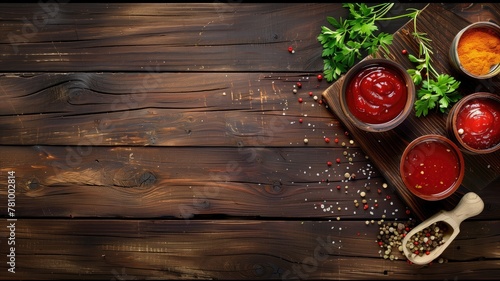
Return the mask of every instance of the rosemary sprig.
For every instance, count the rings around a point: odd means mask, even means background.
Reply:
[[[461,94],[456,90],[460,87],[460,82],[450,75],[442,73],[438,73],[432,64],[432,56],[433,52],[430,44],[432,40],[428,38],[426,33],[417,30],[417,18],[421,11],[413,9],[415,11],[412,15],[414,26],[413,36],[419,45],[419,53],[417,57],[411,54],[408,55],[409,60],[416,64],[415,68],[407,70],[416,86],[421,85],[417,92],[417,99],[414,105],[416,117],[425,116],[438,105],[439,111],[445,113],[452,103],[456,102],[461,98]]]

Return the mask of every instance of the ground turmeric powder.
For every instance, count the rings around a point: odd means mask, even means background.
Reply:
[[[462,35],[457,47],[458,56],[461,64],[467,71],[475,75],[484,75],[489,73],[492,66],[500,63],[500,36],[483,28],[476,28],[467,31]]]

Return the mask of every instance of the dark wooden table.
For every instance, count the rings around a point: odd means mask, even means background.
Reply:
[[[48,279],[138,280],[143,279],[417,279],[497,279],[500,274],[500,189],[495,161],[486,173],[495,180],[475,190],[486,202],[482,214],[462,222],[459,235],[442,255],[444,261],[423,265],[410,264],[395,250],[396,259],[384,259],[376,240],[381,223],[420,221],[436,209],[451,209],[454,202],[435,202],[430,209],[401,192],[373,149],[360,145],[356,135],[334,112],[322,95],[339,85],[315,78],[322,70],[321,46],[316,39],[328,16],[346,18],[347,12],[340,3],[290,4],[260,4],[235,1],[191,4],[75,3],[68,1],[44,1],[24,4],[0,4],[0,190],[2,206],[0,256],[1,280]],[[491,3],[457,4],[396,3],[390,14],[402,14],[409,7],[440,15],[443,26],[457,29],[477,20],[500,22],[500,5]],[[411,23],[404,19],[383,23],[380,30],[400,36]],[[445,35],[436,41],[436,60],[446,67],[448,42]],[[499,91],[498,78],[480,82],[464,81],[469,88],[485,87]],[[367,209],[353,203],[362,200],[361,192],[366,193]],[[405,48],[416,50],[411,40]],[[9,178],[16,188],[8,189]],[[356,175],[347,180],[345,174]]]

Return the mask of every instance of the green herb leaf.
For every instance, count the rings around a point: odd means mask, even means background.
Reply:
[[[394,3],[387,3],[369,6],[363,3],[344,3],[341,5],[349,10],[349,16],[345,19],[339,18],[338,20],[332,17],[327,17],[327,21],[334,29],[322,25],[321,31],[317,38],[323,47],[322,55],[324,63],[324,77],[329,82],[337,79],[355,64],[356,60],[360,60],[365,55],[369,55],[373,54],[381,47],[385,52],[389,53],[387,46],[391,44],[393,39],[392,35],[383,33],[375,34],[379,29],[375,22],[387,19],[382,17],[393,7]]]
[[[416,86],[421,85],[417,92],[417,99],[414,104],[417,117],[425,116],[438,105],[439,111],[445,113],[452,104],[461,98],[461,94],[457,91],[461,83],[453,77],[447,74],[438,73],[432,64],[432,60],[431,56],[433,53],[430,43],[433,41],[428,38],[426,33],[416,30],[416,23],[419,11],[416,11],[412,16],[414,23],[414,32],[412,33],[419,45],[419,53],[418,57],[409,53],[408,58],[411,62],[416,64],[415,68],[407,70],[413,81]],[[423,80],[423,74],[427,77]]]

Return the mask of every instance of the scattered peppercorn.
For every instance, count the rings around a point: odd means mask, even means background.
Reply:
[[[294,51],[292,46],[289,46],[288,49],[289,52],[292,53]]]
[[[403,55],[407,55],[408,53],[409,52],[405,49],[403,49],[402,52]]]
[[[399,257],[404,257],[402,241],[405,235],[408,233],[415,223],[415,221],[411,220],[405,223],[397,222],[390,222],[384,223],[384,219],[378,220],[379,229],[379,233],[377,236],[377,243],[381,249],[379,252],[383,257],[385,259],[399,259]],[[400,255],[395,255],[397,250]]]
[[[298,88],[301,88],[302,87],[302,83],[301,82],[297,82],[296,84]]]
[[[318,81],[322,81],[323,79],[323,75],[322,74],[318,74],[317,77]]]
[[[325,137],[324,140],[327,144],[328,143],[330,142],[330,139],[327,137]]]
[[[302,98],[298,98],[298,102],[301,103],[303,102],[303,99]]]

